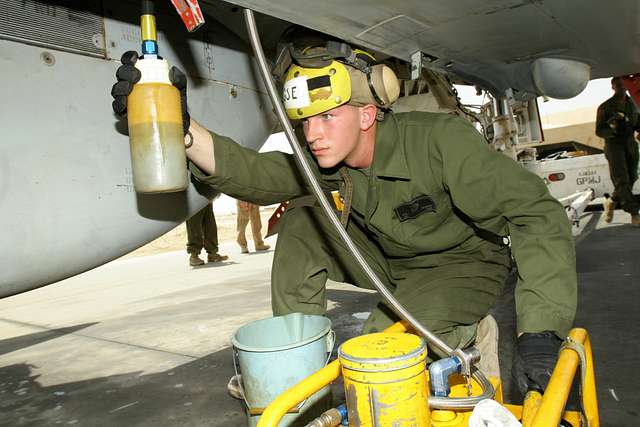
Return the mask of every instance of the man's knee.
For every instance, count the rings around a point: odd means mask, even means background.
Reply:
[[[457,324],[453,322],[445,316],[435,316],[431,317],[421,317],[417,319],[421,324],[452,348],[465,348],[473,344],[475,340],[477,331],[478,323],[466,324]],[[401,319],[385,304],[380,303],[371,314],[363,326],[363,333],[366,334],[370,333],[381,332]],[[430,359],[436,359],[447,356],[444,353],[430,346]]]
[[[282,315],[297,312],[321,315],[325,313],[327,304],[325,287],[327,278],[326,271],[319,267],[317,272],[302,270],[299,274],[282,275],[277,277],[272,275],[271,293],[272,299],[272,309],[274,315]]]

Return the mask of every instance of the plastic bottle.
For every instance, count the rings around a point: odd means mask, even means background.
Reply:
[[[144,58],[136,61],[136,67],[142,72],[141,80],[135,84],[127,102],[129,134],[134,187],[137,193],[158,193],[184,191],[188,185],[180,96],[179,90],[171,84],[168,75],[168,64],[166,60],[158,58]]]

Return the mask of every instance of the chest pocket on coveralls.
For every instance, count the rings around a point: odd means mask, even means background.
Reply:
[[[435,213],[437,209],[435,201],[428,195],[421,195],[407,202],[401,204],[394,208],[397,219],[401,222],[416,218],[421,215],[427,213]]]
[[[423,193],[413,197],[405,197],[404,200],[392,207],[393,211],[393,229],[394,235],[401,239],[404,246],[408,248],[413,252],[419,252],[428,251],[436,249],[432,240],[423,238],[427,235],[431,235],[439,230],[446,220],[447,214],[451,209],[450,201],[442,194],[431,192],[429,194]]]

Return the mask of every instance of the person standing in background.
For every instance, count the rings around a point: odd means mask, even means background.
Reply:
[[[210,263],[220,262],[228,259],[228,255],[222,255],[218,253],[218,244],[217,227],[211,201],[200,211],[195,214],[186,221],[187,237],[187,251],[190,255],[189,260],[190,267],[199,266],[206,263],[198,256],[203,248],[207,251],[207,262]]]
[[[245,231],[249,222],[251,223],[251,227],[255,249],[257,251],[266,251],[271,247],[265,244],[261,235],[261,219],[259,210],[259,206],[245,201],[237,200],[237,242],[241,249],[241,253],[249,253]]]
[[[614,191],[612,197],[605,200],[605,222],[612,222],[614,209],[622,209],[631,215],[631,224],[640,225],[639,204],[632,192],[633,186],[638,177],[638,171],[639,151],[635,133],[640,130],[640,117],[637,109],[628,95],[620,77],[615,77],[611,82],[614,95],[598,107],[596,123],[596,134],[605,140],[604,152],[609,164],[610,175],[614,186]]]

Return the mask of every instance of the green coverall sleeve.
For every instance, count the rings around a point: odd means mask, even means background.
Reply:
[[[265,205],[277,203],[295,198],[310,193],[299,172],[293,156],[289,154],[278,152],[259,153],[253,150],[241,146],[230,138],[212,133],[214,141],[215,171],[214,175],[208,176],[194,164],[190,162],[190,169],[193,175],[200,181],[210,185],[219,191],[232,197],[259,205]],[[319,177],[317,170],[315,175]]]
[[[607,139],[614,138],[616,135],[615,131],[609,126],[607,122],[610,118],[610,114],[608,114],[607,110],[604,105],[600,105],[597,110],[596,125],[596,135],[602,138]]]
[[[430,162],[435,173],[442,171],[444,189],[449,192],[454,205],[470,218],[480,228],[500,233],[506,228],[511,237],[512,251],[518,267],[518,282],[515,292],[518,332],[539,332],[550,329],[562,337],[567,334],[573,323],[577,302],[577,282],[574,244],[570,224],[562,206],[551,196],[542,180],[505,155],[495,152],[470,124],[454,116],[445,116],[435,124],[431,134],[431,139],[435,145],[435,161]]]

